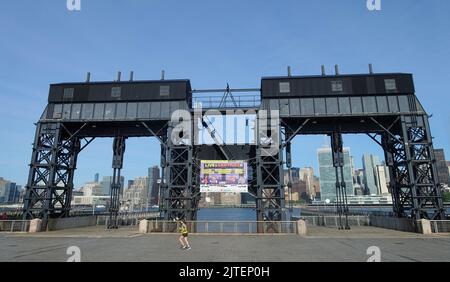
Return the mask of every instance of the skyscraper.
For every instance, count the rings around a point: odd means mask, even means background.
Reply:
[[[16,183],[5,179],[1,177],[0,178],[0,203],[17,203],[19,199],[20,190],[19,192],[19,190],[20,186],[16,185]]]
[[[314,171],[312,167],[305,167],[300,169],[299,176],[300,180],[305,182],[306,188],[306,192],[310,199],[314,199],[316,196],[316,194],[314,184]]]
[[[158,183],[158,179],[160,179],[160,170],[159,166],[153,166],[148,169],[148,197],[149,205],[158,205],[159,203],[159,189],[160,185]]]
[[[21,186],[16,184],[17,183],[11,182],[10,184],[10,188],[8,198],[8,203],[18,203],[19,201],[21,189],[22,189]]]
[[[300,179],[300,169],[296,167],[292,167],[290,170],[290,179],[292,183],[298,182]]]
[[[83,196],[91,197],[94,196],[99,196],[103,195],[103,188],[99,183],[95,182],[89,182],[85,183],[82,189],[83,189]]]
[[[435,149],[434,152],[436,160],[436,165],[438,177],[439,184],[445,184],[449,185],[449,173],[447,164],[445,158],[445,154],[443,149]]]
[[[321,190],[320,189],[320,178],[314,175],[313,179],[313,183],[316,197],[314,198],[316,199],[320,199]]]
[[[388,176],[388,170],[386,166],[384,165],[379,165],[376,167],[377,171],[376,177],[377,175],[378,193],[376,194],[383,195],[389,194],[388,185],[388,179],[387,174]]]
[[[365,188],[364,181],[364,170],[362,169],[357,169],[355,170],[354,171],[353,180],[355,192],[353,193],[356,195],[360,195],[358,196],[364,195]]]
[[[5,179],[1,177],[0,178],[0,203],[3,203],[7,201],[7,191],[10,182]]]
[[[378,156],[370,154],[364,154],[362,158],[363,167],[364,171],[364,183],[366,191],[366,194],[379,194],[377,172],[377,166],[381,165],[380,161]]]
[[[321,201],[328,199],[332,202],[336,200],[336,177],[335,168],[333,164],[331,148],[321,148],[317,150],[319,166],[320,183]],[[347,196],[354,195],[352,168],[350,161],[350,149],[346,147],[343,149],[344,157],[344,165],[343,170]]]
[[[445,162],[447,163],[448,171],[448,182],[450,186],[450,161]]]
[[[147,209],[149,200],[148,199],[149,192],[148,191],[148,177],[138,177],[133,180],[133,184],[125,191],[123,199],[126,205],[129,205],[129,211],[136,210],[143,210]]]
[[[354,169],[353,182],[359,184],[359,186],[363,187],[364,185],[364,170],[362,169],[356,169],[355,171]]]
[[[112,180],[112,176],[104,176],[100,184],[102,187],[102,195],[110,195],[110,191]],[[121,176],[120,179],[121,188],[120,189],[120,195],[123,195],[124,183],[124,176]]]

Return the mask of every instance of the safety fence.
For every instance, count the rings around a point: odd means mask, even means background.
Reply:
[[[30,220],[4,220],[0,221],[0,232],[28,232],[30,224]]]
[[[52,218],[48,220],[45,230],[40,231],[52,231],[66,229],[85,227],[98,225],[99,226],[108,226],[109,220],[109,215],[94,215],[89,216],[70,217],[62,218]],[[140,220],[145,219],[154,219],[159,217],[159,212],[138,212],[136,213],[125,213],[119,214],[116,220],[118,226],[134,226],[138,225]],[[28,232],[30,228],[30,224],[31,220],[0,220],[0,232]]]
[[[263,233],[272,234],[298,234],[299,229],[298,220],[290,220],[292,221],[275,221],[271,222],[265,221],[192,221],[186,222],[189,232],[194,233],[206,234],[210,233],[237,234],[259,234]],[[358,216],[348,216],[348,222],[350,226],[373,226],[410,232],[417,232],[416,227],[413,221],[405,219]],[[122,226],[137,226],[142,219],[149,219],[148,233],[159,232],[167,233],[179,231],[179,223],[172,221],[165,221],[151,218],[155,213],[142,213],[139,215],[122,215],[117,218],[117,225]],[[297,219],[304,219],[307,226],[339,227],[339,216],[305,216]],[[30,220],[2,220],[0,223],[0,232],[28,232],[30,227]],[[450,233],[450,220],[430,220],[431,233]],[[94,225],[107,226],[109,222],[109,216],[96,216]],[[63,224],[62,227],[51,229],[53,230],[79,227],[80,221],[73,226]],[[405,225],[403,221],[412,222]],[[73,220],[76,218],[66,218]]]
[[[128,213],[118,214],[116,221],[117,225],[120,226],[129,226],[138,225],[140,220],[145,219],[154,219],[159,217],[159,212],[139,212],[137,213]],[[110,220],[109,215],[98,215],[96,219],[96,225],[103,225],[107,226],[108,225]]]
[[[274,221],[270,222],[266,221],[188,221],[186,223],[189,233],[210,234],[259,234],[263,233],[270,234],[298,234],[298,221]],[[172,221],[151,220],[149,223],[147,232],[152,233],[156,233],[160,232],[165,233],[179,232],[180,223]]]
[[[403,218],[369,215],[371,216],[348,216],[348,222],[350,226],[373,226],[382,228],[391,229],[407,232],[422,232],[419,227],[419,225],[414,219],[408,218]],[[315,226],[338,227],[340,226],[339,221],[339,216],[304,216],[292,219],[304,219],[308,226]],[[430,220],[431,231],[434,233],[450,233],[450,220]],[[344,223],[344,217],[341,217],[342,222]]]
[[[318,216],[337,215],[336,207],[330,206],[328,207],[312,207],[302,208],[301,211],[301,215],[304,216]],[[349,216],[371,216],[369,215],[375,216],[394,217],[395,215],[392,211],[372,210],[368,210],[364,208],[360,208],[352,207],[351,208],[348,213]]]
[[[432,232],[435,233],[450,233],[450,220],[431,220],[430,223]]]
[[[334,227],[338,227],[341,225],[340,222],[342,222],[342,225],[345,223],[345,217],[333,216],[303,216],[299,218],[296,219],[303,219],[307,222],[307,226],[321,226]],[[351,226],[369,226],[370,224],[370,220],[368,216],[348,216],[348,224]]]
[[[89,216],[70,217],[62,218],[56,218],[48,220],[47,231],[61,230],[64,229],[78,228],[92,226],[103,226],[106,228],[109,224],[110,219],[109,215],[93,215]],[[116,226],[133,226],[138,225],[139,221],[143,219],[148,219],[157,218],[159,215],[159,213],[151,212],[138,212],[134,213],[119,213],[116,219]]]

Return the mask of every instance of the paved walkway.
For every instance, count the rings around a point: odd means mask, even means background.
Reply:
[[[380,248],[382,261],[450,261],[450,234],[441,234],[428,236],[412,233],[401,232],[373,227],[355,227],[348,231],[341,231],[334,228],[318,227],[310,228],[307,238],[294,235],[199,235],[193,234],[188,236],[193,250],[186,251],[178,249],[177,234],[138,234],[135,227],[116,230],[106,230],[102,226],[85,228],[65,230],[34,234],[0,233],[0,261],[66,261],[69,256],[66,252],[68,247],[75,246],[81,248],[81,261],[193,261],[198,262],[215,261],[366,261],[369,257],[367,253],[367,247],[376,246]]]

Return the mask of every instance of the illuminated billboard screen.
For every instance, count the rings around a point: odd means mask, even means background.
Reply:
[[[234,192],[241,193],[248,192],[247,173],[247,161],[237,161],[207,160],[201,160],[200,183],[200,192],[225,192],[223,193]]]

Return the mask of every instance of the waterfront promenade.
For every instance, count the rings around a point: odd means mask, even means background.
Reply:
[[[321,227],[309,227],[307,236],[291,235],[207,235],[193,234],[189,236],[192,250],[186,251],[178,249],[177,240],[178,234],[140,234],[136,227],[124,227],[117,230],[105,230],[103,225],[83,228],[71,229],[40,233],[0,233],[0,261],[48,261],[65,262],[69,257],[66,252],[68,247],[73,246],[79,247],[81,251],[81,261],[177,261],[183,262],[190,261],[198,262],[219,261],[246,262],[251,261],[349,261],[364,262],[371,256],[367,254],[367,249],[371,246],[378,246],[381,252],[381,261],[450,261],[450,234],[446,233],[427,235],[390,230],[368,226],[354,227],[348,231],[340,231],[335,228]]]

